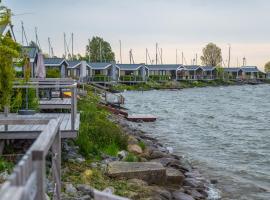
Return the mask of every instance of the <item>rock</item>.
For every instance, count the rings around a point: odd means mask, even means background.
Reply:
[[[75,195],[77,193],[77,189],[70,183],[66,183],[68,184],[65,184],[65,192],[71,195]]]
[[[108,187],[104,189],[103,192],[110,194],[114,194],[115,190],[113,187]]]
[[[166,149],[171,155],[173,152],[173,148],[171,147],[166,147]]]
[[[165,167],[173,165],[181,165],[180,161],[176,159],[172,158],[157,158],[159,159],[154,159],[150,161],[152,162],[156,162],[160,163]]]
[[[133,178],[135,179],[131,179],[128,181],[131,185],[132,184],[140,186],[146,186],[149,184],[147,182],[139,179]]]
[[[193,188],[200,188],[204,187],[204,185],[201,181],[197,180],[194,178],[186,178],[183,183],[183,185],[192,187]]]
[[[138,142],[138,140],[133,136],[129,135],[128,140],[128,144],[137,144]]]
[[[196,200],[191,196],[189,195],[179,191],[176,191],[172,193],[172,196],[174,200]]]
[[[75,159],[77,161],[75,162],[81,163],[85,162],[85,158],[81,157],[79,157]]]
[[[132,179],[134,178],[143,180],[150,184],[152,183],[159,184],[164,184],[166,180],[166,170],[160,163],[150,162],[113,162],[108,164],[107,175],[114,178],[123,178]]]
[[[180,171],[176,169],[172,168],[167,168],[166,171],[167,180],[167,184],[179,185],[180,187],[183,183],[183,181],[185,178],[184,174]]]
[[[75,199],[78,200],[89,200],[94,199],[90,197],[92,196],[86,195],[83,196]]]
[[[164,200],[171,200],[172,198],[171,193],[167,190],[166,189],[155,186],[152,186],[151,189],[155,195],[154,196],[159,199]]]
[[[211,184],[217,184],[218,182],[218,180],[214,179],[212,179],[210,180]]]
[[[192,189],[194,190],[189,190],[186,192],[194,198],[197,199],[204,199],[208,197],[202,194],[196,190]]]
[[[127,151],[123,150],[119,152],[118,153],[117,155],[120,160],[123,160],[127,157],[128,153]]]
[[[128,151],[135,154],[142,154],[143,152],[142,148],[140,146],[136,144],[130,144],[132,145],[128,145]]]
[[[162,152],[158,150],[154,150],[150,153],[149,157],[150,155],[150,159],[157,159],[158,158],[169,157],[169,155]]]
[[[82,193],[86,195],[91,195],[89,196],[94,197],[93,189],[88,185],[84,184],[78,184],[77,186],[77,190],[81,191]]]

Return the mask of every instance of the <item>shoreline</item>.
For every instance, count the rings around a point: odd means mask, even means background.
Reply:
[[[214,186],[219,180],[209,180],[202,176],[199,170],[193,166],[188,160],[184,158],[184,155],[178,155],[174,154],[172,148],[166,147],[156,139],[150,136],[147,136],[145,132],[131,127],[132,122],[130,122],[123,118],[119,116],[111,114],[111,120],[115,123],[119,125],[127,135],[134,137],[139,141],[143,141],[150,152],[154,152],[154,157],[148,156],[142,156],[147,159],[147,162],[152,162],[152,161],[160,163],[166,168],[172,168],[181,172],[184,176],[183,180],[181,185],[175,185],[174,187],[168,186],[163,187],[170,192],[172,196],[172,199],[178,199],[176,194],[183,195],[187,195],[191,197],[190,199],[213,199],[215,200],[220,199],[220,195],[217,189],[214,188]]]
[[[270,84],[270,80],[260,80],[259,82],[245,81],[238,81],[218,80],[215,80],[211,81],[182,81],[178,82],[174,81],[161,82],[161,83],[156,82],[152,82],[140,83],[136,85],[119,84],[115,85],[111,88],[109,88],[113,91],[121,92],[128,91],[141,91],[162,90],[178,90],[194,88],[212,87],[229,86],[253,85]]]

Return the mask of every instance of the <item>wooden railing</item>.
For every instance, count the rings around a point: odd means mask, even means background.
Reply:
[[[59,119],[45,120],[17,120],[7,119],[5,120],[0,120],[0,125],[7,125],[40,124],[47,124],[47,125],[30,148],[15,167],[12,173],[6,182],[4,182],[0,190],[0,199],[7,200],[45,200],[46,184],[46,157],[50,149],[52,153],[52,159],[51,157],[54,190],[53,191],[53,199],[60,200],[61,188],[61,150],[60,123]]]
[[[50,79],[32,79],[28,82],[23,84],[23,85],[18,82],[15,82],[13,88],[35,88],[36,90],[36,97],[39,98],[39,90],[42,89],[52,89],[59,90],[61,94],[63,88],[64,89],[71,91],[71,129],[75,131],[75,125],[77,110],[77,84],[74,80],[66,78],[61,79],[48,78]],[[62,107],[65,108],[67,107]]]

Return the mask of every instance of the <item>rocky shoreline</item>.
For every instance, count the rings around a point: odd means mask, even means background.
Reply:
[[[141,157],[144,162],[154,162],[159,163],[166,169],[167,175],[167,179],[170,179],[164,184],[159,184],[159,188],[163,192],[159,193],[157,190],[157,195],[152,198],[155,199],[169,200],[171,199],[180,200],[197,200],[210,199],[209,194],[210,186],[218,181],[214,180],[210,181],[205,179],[200,173],[199,171],[192,167],[192,166],[187,160],[180,156],[173,154],[171,148],[165,147],[155,139],[148,136],[142,131],[132,128],[127,120],[121,117],[116,115],[112,115],[111,120],[120,125],[125,133],[126,133],[130,136],[129,143],[131,145],[135,145],[139,142],[143,142],[146,146],[146,150],[141,153],[134,150],[134,153],[136,153]]]

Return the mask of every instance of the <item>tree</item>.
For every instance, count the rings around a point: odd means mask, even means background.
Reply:
[[[270,61],[266,63],[264,68],[266,73],[270,72]]]
[[[30,41],[29,46],[32,47],[39,49],[38,50],[38,52],[41,52],[41,50],[39,46],[33,41]]]
[[[89,59],[89,55],[90,53],[90,61],[93,62],[106,62],[115,61],[115,55],[113,51],[112,50],[111,46],[108,42],[103,40],[104,39],[99,37],[95,36],[97,37],[93,37],[86,47],[86,57],[88,57]]]
[[[12,92],[14,77],[15,79],[15,74],[13,66],[13,59],[19,57],[20,48],[19,44],[12,40],[12,38],[8,36],[0,35],[0,98],[1,108],[3,108],[4,107],[6,114],[10,105],[10,104]],[[11,15],[11,11],[2,5],[0,8],[0,24],[1,26],[5,26],[9,24],[10,23]]]
[[[222,62],[222,58],[221,49],[213,43],[209,43],[203,50],[203,56],[201,56],[202,63],[205,65],[210,66],[216,66]]]

